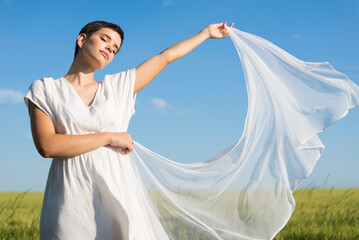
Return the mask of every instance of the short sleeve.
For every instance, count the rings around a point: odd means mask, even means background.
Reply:
[[[46,84],[45,83],[45,79],[41,79],[35,81],[31,84],[27,93],[24,98],[25,103],[29,109],[29,101],[33,102],[38,108],[39,108],[53,120],[53,122],[55,121],[55,117],[52,111],[51,110],[48,97],[50,93],[46,92],[45,89]]]
[[[123,71],[119,73],[112,75],[110,75],[110,79],[115,96],[120,106],[125,106],[129,111],[132,116],[135,112],[135,108],[134,107],[137,93],[134,94],[134,90],[136,75],[136,68],[133,68],[126,71]]]

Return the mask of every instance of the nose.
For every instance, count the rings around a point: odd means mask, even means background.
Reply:
[[[107,47],[106,45],[106,49],[107,49],[109,53],[112,53],[112,48],[109,44]]]

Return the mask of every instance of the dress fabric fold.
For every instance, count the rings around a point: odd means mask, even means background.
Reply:
[[[305,178],[309,176],[325,148],[317,134],[348,113],[349,109],[359,106],[359,87],[342,73],[338,72],[328,63],[303,62],[268,41],[250,33],[227,27],[240,59],[246,83],[248,99],[248,109],[243,132],[238,141],[213,157],[205,161],[185,164],[168,159],[135,142],[134,151],[125,156],[118,149],[106,146],[90,152],[67,158],[53,158],[45,190],[40,223],[40,239],[105,239],[154,240],[271,239],[284,227],[294,211],[295,203],[292,193]],[[66,79],[44,78],[33,83],[24,99],[28,106],[30,100],[52,119],[57,134],[85,134],[99,132],[127,132],[130,119],[135,112],[134,105],[136,97],[133,93],[136,70],[131,69],[112,75],[106,75],[100,84],[92,104],[86,106]]]
[[[248,110],[243,133],[238,142],[207,161],[190,164],[182,164],[165,158],[136,143],[134,152],[129,155],[137,173],[144,183],[154,208],[170,239],[272,239],[285,225],[294,211],[295,203],[292,193],[304,179],[309,176],[325,148],[317,134],[334,122],[347,114],[349,109],[359,106],[359,87],[342,73],[337,71],[327,62],[303,62],[266,40],[255,35],[227,27],[240,59],[245,77],[248,96]]]

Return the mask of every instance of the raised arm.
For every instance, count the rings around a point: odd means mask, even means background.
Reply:
[[[52,120],[34,104],[29,100],[29,111],[31,123],[31,129],[34,142],[37,149],[41,156],[46,158],[53,157],[70,157],[94,150],[103,146],[109,145],[114,147],[118,147],[124,154],[127,154],[133,150],[133,141],[130,135],[127,132],[119,133],[106,132],[82,135],[72,135],[56,134]]]
[[[190,52],[204,41],[209,38],[224,38],[229,35],[228,31],[225,27],[226,22],[215,24],[209,25],[198,33],[197,34],[166,49],[157,55],[147,60],[141,64],[136,68],[136,78],[134,90],[134,93],[138,92],[154,79],[168,64],[180,58]],[[228,27],[232,27],[234,25],[233,23]]]

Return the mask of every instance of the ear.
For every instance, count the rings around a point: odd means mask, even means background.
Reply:
[[[80,49],[81,48],[82,48],[85,42],[87,37],[85,33],[82,33],[78,35],[77,39],[77,43]]]

